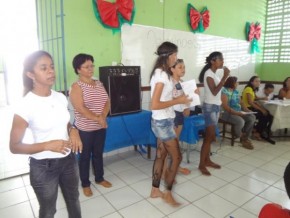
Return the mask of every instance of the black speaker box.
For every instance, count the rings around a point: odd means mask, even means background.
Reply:
[[[137,112],[141,112],[141,91],[140,70],[140,66],[105,66],[103,67],[99,67],[99,80],[103,83],[105,88],[108,93],[111,102],[110,113],[111,116],[116,115]]]

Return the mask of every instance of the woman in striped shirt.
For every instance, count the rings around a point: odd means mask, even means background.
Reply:
[[[73,67],[79,78],[77,82],[73,83],[70,93],[70,100],[74,108],[75,119],[74,124],[78,130],[83,144],[83,150],[80,156],[79,165],[80,173],[80,177],[84,195],[89,197],[93,194],[90,188],[89,171],[90,165],[90,161],[92,158],[92,163],[95,179],[95,183],[103,186],[109,188],[113,185],[104,179],[103,160],[103,153],[107,126],[106,119],[110,106],[108,95],[101,82],[93,78],[94,72],[94,59],[91,55],[85,54],[77,54],[73,60]]]

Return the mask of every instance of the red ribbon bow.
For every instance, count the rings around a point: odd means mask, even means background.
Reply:
[[[205,30],[208,26],[209,28],[210,15],[208,10],[203,11],[205,12],[200,13],[196,10],[192,8],[190,10],[190,15],[189,13],[190,19],[190,24],[193,30],[197,29],[200,22],[202,19],[202,24]]]
[[[120,26],[119,15],[121,15],[125,20],[130,21],[132,18],[134,4],[133,0],[118,0],[114,3],[108,2],[104,0],[96,0],[96,2],[101,20],[106,25],[114,28],[118,28]]]
[[[261,25],[259,23],[253,24],[255,23],[252,23],[249,28],[248,39],[248,41],[252,41],[255,37],[258,41],[260,39],[261,33]]]

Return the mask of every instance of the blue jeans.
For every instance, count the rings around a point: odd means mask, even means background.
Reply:
[[[103,178],[104,174],[103,165],[103,153],[105,141],[106,133],[106,129],[99,129],[99,130],[88,132],[79,130],[79,132],[83,145],[83,149],[81,155],[80,153],[79,166],[81,183],[82,187],[89,187],[91,183],[90,184],[89,176],[90,162],[92,157],[92,164],[95,176],[95,181],[97,182],[101,182],[105,179]]]
[[[248,114],[241,116],[231,114],[226,111],[224,111],[221,116],[221,120],[222,119],[233,124],[234,124],[234,128],[235,136],[237,137],[241,137],[242,132],[244,133],[246,138],[248,139],[251,135],[256,118],[255,115],[251,114]]]
[[[32,158],[30,160],[30,182],[33,188],[37,198],[40,206],[39,213],[39,218],[53,218],[56,212],[56,204],[58,192],[58,185],[61,188],[66,204],[69,216],[69,218],[81,218],[81,211],[79,199],[79,193],[78,188],[79,180],[77,160],[75,154],[71,153],[67,157],[61,158],[47,159],[39,160]]]

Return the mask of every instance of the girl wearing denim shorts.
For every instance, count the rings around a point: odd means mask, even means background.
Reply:
[[[172,105],[181,104],[190,104],[191,99],[184,95],[173,99],[173,85],[172,74],[169,69],[176,63],[178,49],[176,45],[170,42],[163,42],[158,48],[156,53],[158,57],[150,77],[151,93],[151,100],[152,118],[151,123],[152,129],[157,139],[157,143],[156,156],[153,167],[152,188],[150,197],[154,198],[161,197],[169,204],[176,206],[180,204],[172,197],[172,188],[178,168],[182,158],[179,148],[179,145],[174,128],[174,123],[175,113]],[[167,155],[171,155],[172,161],[168,169],[165,174],[166,191],[163,193],[159,188],[165,159]]]
[[[210,147],[212,142],[215,141],[215,129],[218,122],[220,110],[221,100],[221,90],[225,82],[229,75],[230,71],[227,67],[223,67],[223,57],[222,53],[218,52],[212,52],[206,59],[206,64],[203,68],[199,76],[199,81],[204,84],[204,100],[202,108],[205,119],[205,137],[201,149],[200,158],[199,169],[203,175],[211,176],[210,172],[208,171],[206,167],[211,167],[216,169],[220,169],[222,167],[210,160]],[[220,79],[216,74],[217,69],[223,69],[224,71],[223,77]]]
[[[181,78],[185,75],[185,65],[183,59],[177,59],[176,64],[169,69],[172,73],[172,77],[174,86],[173,93],[173,98],[175,98],[185,94],[180,83],[181,82],[182,82]],[[179,104],[173,106],[175,113],[175,117],[174,122],[175,126],[175,130],[178,140],[182,130],[184,122],[184,118],[185,116],[189,116],[190,112],[190,110],[188,106],[183,104]],[[178,173],[180,173],[184,175],[189,175],[191,171],[187,168],[179,166],[178,171]],[[170,163],[171,159],[169,156],[165,161],[162,178],[166,177],[164,176],[168,166],[168,163]],[[198,88],[195,92],[198,94]]]

